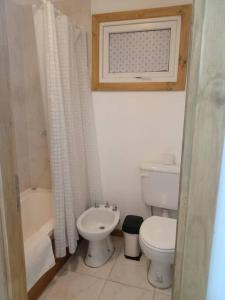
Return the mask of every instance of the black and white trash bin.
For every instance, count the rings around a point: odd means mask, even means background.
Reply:
[[[122,229],[124,236],[125,245],[124,250],[124,254],[126,258],[136,260],[140,260],[141,255],[141,251],[139,243],[139,232],[141,225],[143,222],[143,218],[139,216],[131,215],[127,215],[123,223]]]

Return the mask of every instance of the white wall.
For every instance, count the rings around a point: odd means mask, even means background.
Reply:
[[[130,10],[143,9],[159,7],[163,7],[177,5],[189,4],[192,3],[192,0],[92,0],[92,12],[93,14],[109,12]]]
[[[141,187],[139,173],[139,168],[140,162],[145,160],[152,161],[160,161],[162,153],[167,152],[174,152],[179,163],[181,155],[184,112],[185,102],[185,92],[93,92],[93,99],[96,121],[98,145],[99,149],[104,201],[118,204],[122,214],[122,219],[127,214],[136,214],[146,216],[146,208],[141,198]],[[92,13],[98,13],[125,10],[148,8],[159,6],[165,6],[181,4],[189,2],[182,0],[178,1],[148,0],[92,0]]]

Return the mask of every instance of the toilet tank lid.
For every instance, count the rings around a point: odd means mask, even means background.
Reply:
[[[179,174],[180,172],[180,165],[176,164],[172,165],[167,165],[162,163],[146,162],[142,162],[140,166],[140,170],[143,171],[152,171],[157,172],[170,173]]]

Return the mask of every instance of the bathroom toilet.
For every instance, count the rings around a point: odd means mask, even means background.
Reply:
[[[141,227],[140,231],[139,240],[141,248],[146,257],[151,261],[148,274],[148,281],[154,286],[161,288],[167,288],[171,286],[173,274],[172,273],[172,265],[174,262],[175,249],[176,231],[176,220],[169,218],[153,216],[144,221]]]
[[[162,216],[152,216],[146,219],[142,224],[140,229],[139,240],[142,251],[150,261],[149,271],[147,276],[150,283],[155,287],[164,289],[168,288],[172,285],[173,277],[173,268],[175,253],[176,230],[177,220],[168,217],[168,210],[177,210],[178,204],[179,178],[179,166],[175,165],[168,165],[149,163],[141,165],[141,175],[143,199],[148,206],[161,208],[163,212]]]
[[[120,217],[120,213],[116,206],[112,207],[107,204],[105,205],[97,205],[88,209],[78,218],[77,223],[77,227],[78,231],[82,237],[89,241],[89,244],[87,254],[85,260],[86,265],[93,267],[99,267],[105,263],[112,255],[114,251],[114,248],[112,243],[110,234],[115,228],[119,222]]]

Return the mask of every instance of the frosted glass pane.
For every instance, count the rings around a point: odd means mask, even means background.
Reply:
[[[169,72],[170,45],[171,33],[171,29],[158,29],[156,30],[136,31],[132,32],[110,33],[109,36],[109,73],[133,73],[156,72]]]

